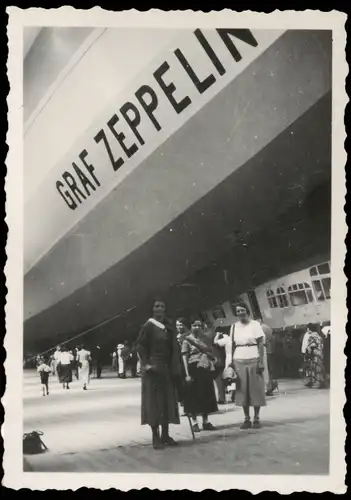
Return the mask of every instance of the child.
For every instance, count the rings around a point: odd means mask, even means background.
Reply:
[[[40,375],[40,376],[42,387],[43,396],[48,395],[49,395],[48,383],[49,381],[49,375],[51,371],[50,367],[43,358],[41,358],[38,365],[37,370]]]

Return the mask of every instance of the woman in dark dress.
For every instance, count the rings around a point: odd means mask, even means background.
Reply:
[[[180,422],[177,398],[176,381],[180,374],[180,360],[176,334],[170,321],[166,316],[166,307],[164,301],[155,299],[153,307],[153,317],[148,320],[142,328],[136,343],[141,365],[142,379],[141,425],[149,424],[151,428],[153,445],[155,449],[161,449],[166,445],[173,446],[177,443],[169,436],[169,424],[179,424]],[[160,425],[162,432],[160,437],[159,429]]]
[[[215,428],[208,420],[208,415],[218,411],[214,386],[214,376],[215,370],[214,359],[211,348],[202,337],[203,331],[203,322],[199,319],[195,319],[191,325],[191,333],[183,340],[182,349],[182,354],[186,376],[186,384],[184,390],[184,412],[192,418],[194,432],[200,432],[200,428],[197,420],[197,416],[202,414],[203,424],[203,430],[214,430]]]

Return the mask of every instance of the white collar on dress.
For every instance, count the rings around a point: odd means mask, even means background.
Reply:
[[[153,318],[149,318],[148,322],[151,322],[152,323],[159,328],[163,330],[165,330],[165,328],[166,328],[164,324],[158,321]]]

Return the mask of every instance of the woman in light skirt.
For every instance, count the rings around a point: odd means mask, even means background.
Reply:
[[[77,356],[79,376],[79,380],[83,385],[83,390],[87,390],[87,386],[89,382],[90,376],[90,369],[91,355],[90,351],[86,350],[83,345],[82,345],[78,351]]]
[[[240,429],[246,429],[253,428],[257,429],[261,427],[260,420],[260,408],[266,405],[265,393],[264,364],[264,346],[265,336],[262,328],[258,321],[251,319],[249,310],[246,304],[242,303],[236,306],[236,314],[239,320],[231,329],[231,337],[233,348],[233,364],[232,366],[235,371],[237,379],[236,386],[236,405],[243,407],[245,419]],[[251,424],[250,415],[250,407],[254,407],[254,420]]]

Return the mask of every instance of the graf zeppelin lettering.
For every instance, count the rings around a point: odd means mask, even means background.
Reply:
[[[145,139],[139,131],[144,120],[148,120],[153,129],[155,134],[168,124],[162,123],[158,116],[158,112],[160,104],[160,94],[164,95],[171,106],[173,112],[179,115],[193,103],[188,95],[175,96],[177,89],[177,81],[172,81],[168,73],[172,66],[176,64],[176,74],[181,78],[186,77],[196,89],[197,96],[203,94],[219,80],[226,73],[227,69],[201,30],[197,28],[193,34],[195,43],[200,44],[208,64],[208,73],[206,77],[200,78],[189,62],[186,53],[178,48],[173,51],[169,59],[158,66],[153,73],[153,85],[142,85],[133,93],[137,104],[127,101],[120,108],[118,112],[113,113],[107,122],[94,136],[91,147],[101,148],[111,168],[116,172],[145,145]],[[84,148],[72,163],[70,168],[64,171],[56,183],[57,191],[70,210],[74,210],[94,193],[101,185],[98,173],[98,165],[93,165],[89,158],[89,150]],[[242,56],[236,45],[236,38],[253,47],[257,47],[258,43],[250,30],[230,29],[217,29],[216,31],[221,41],[232,56],[231,60],[234,64],[241,60]],[[129,134],[122,131],[122,125],[127,127]]]

